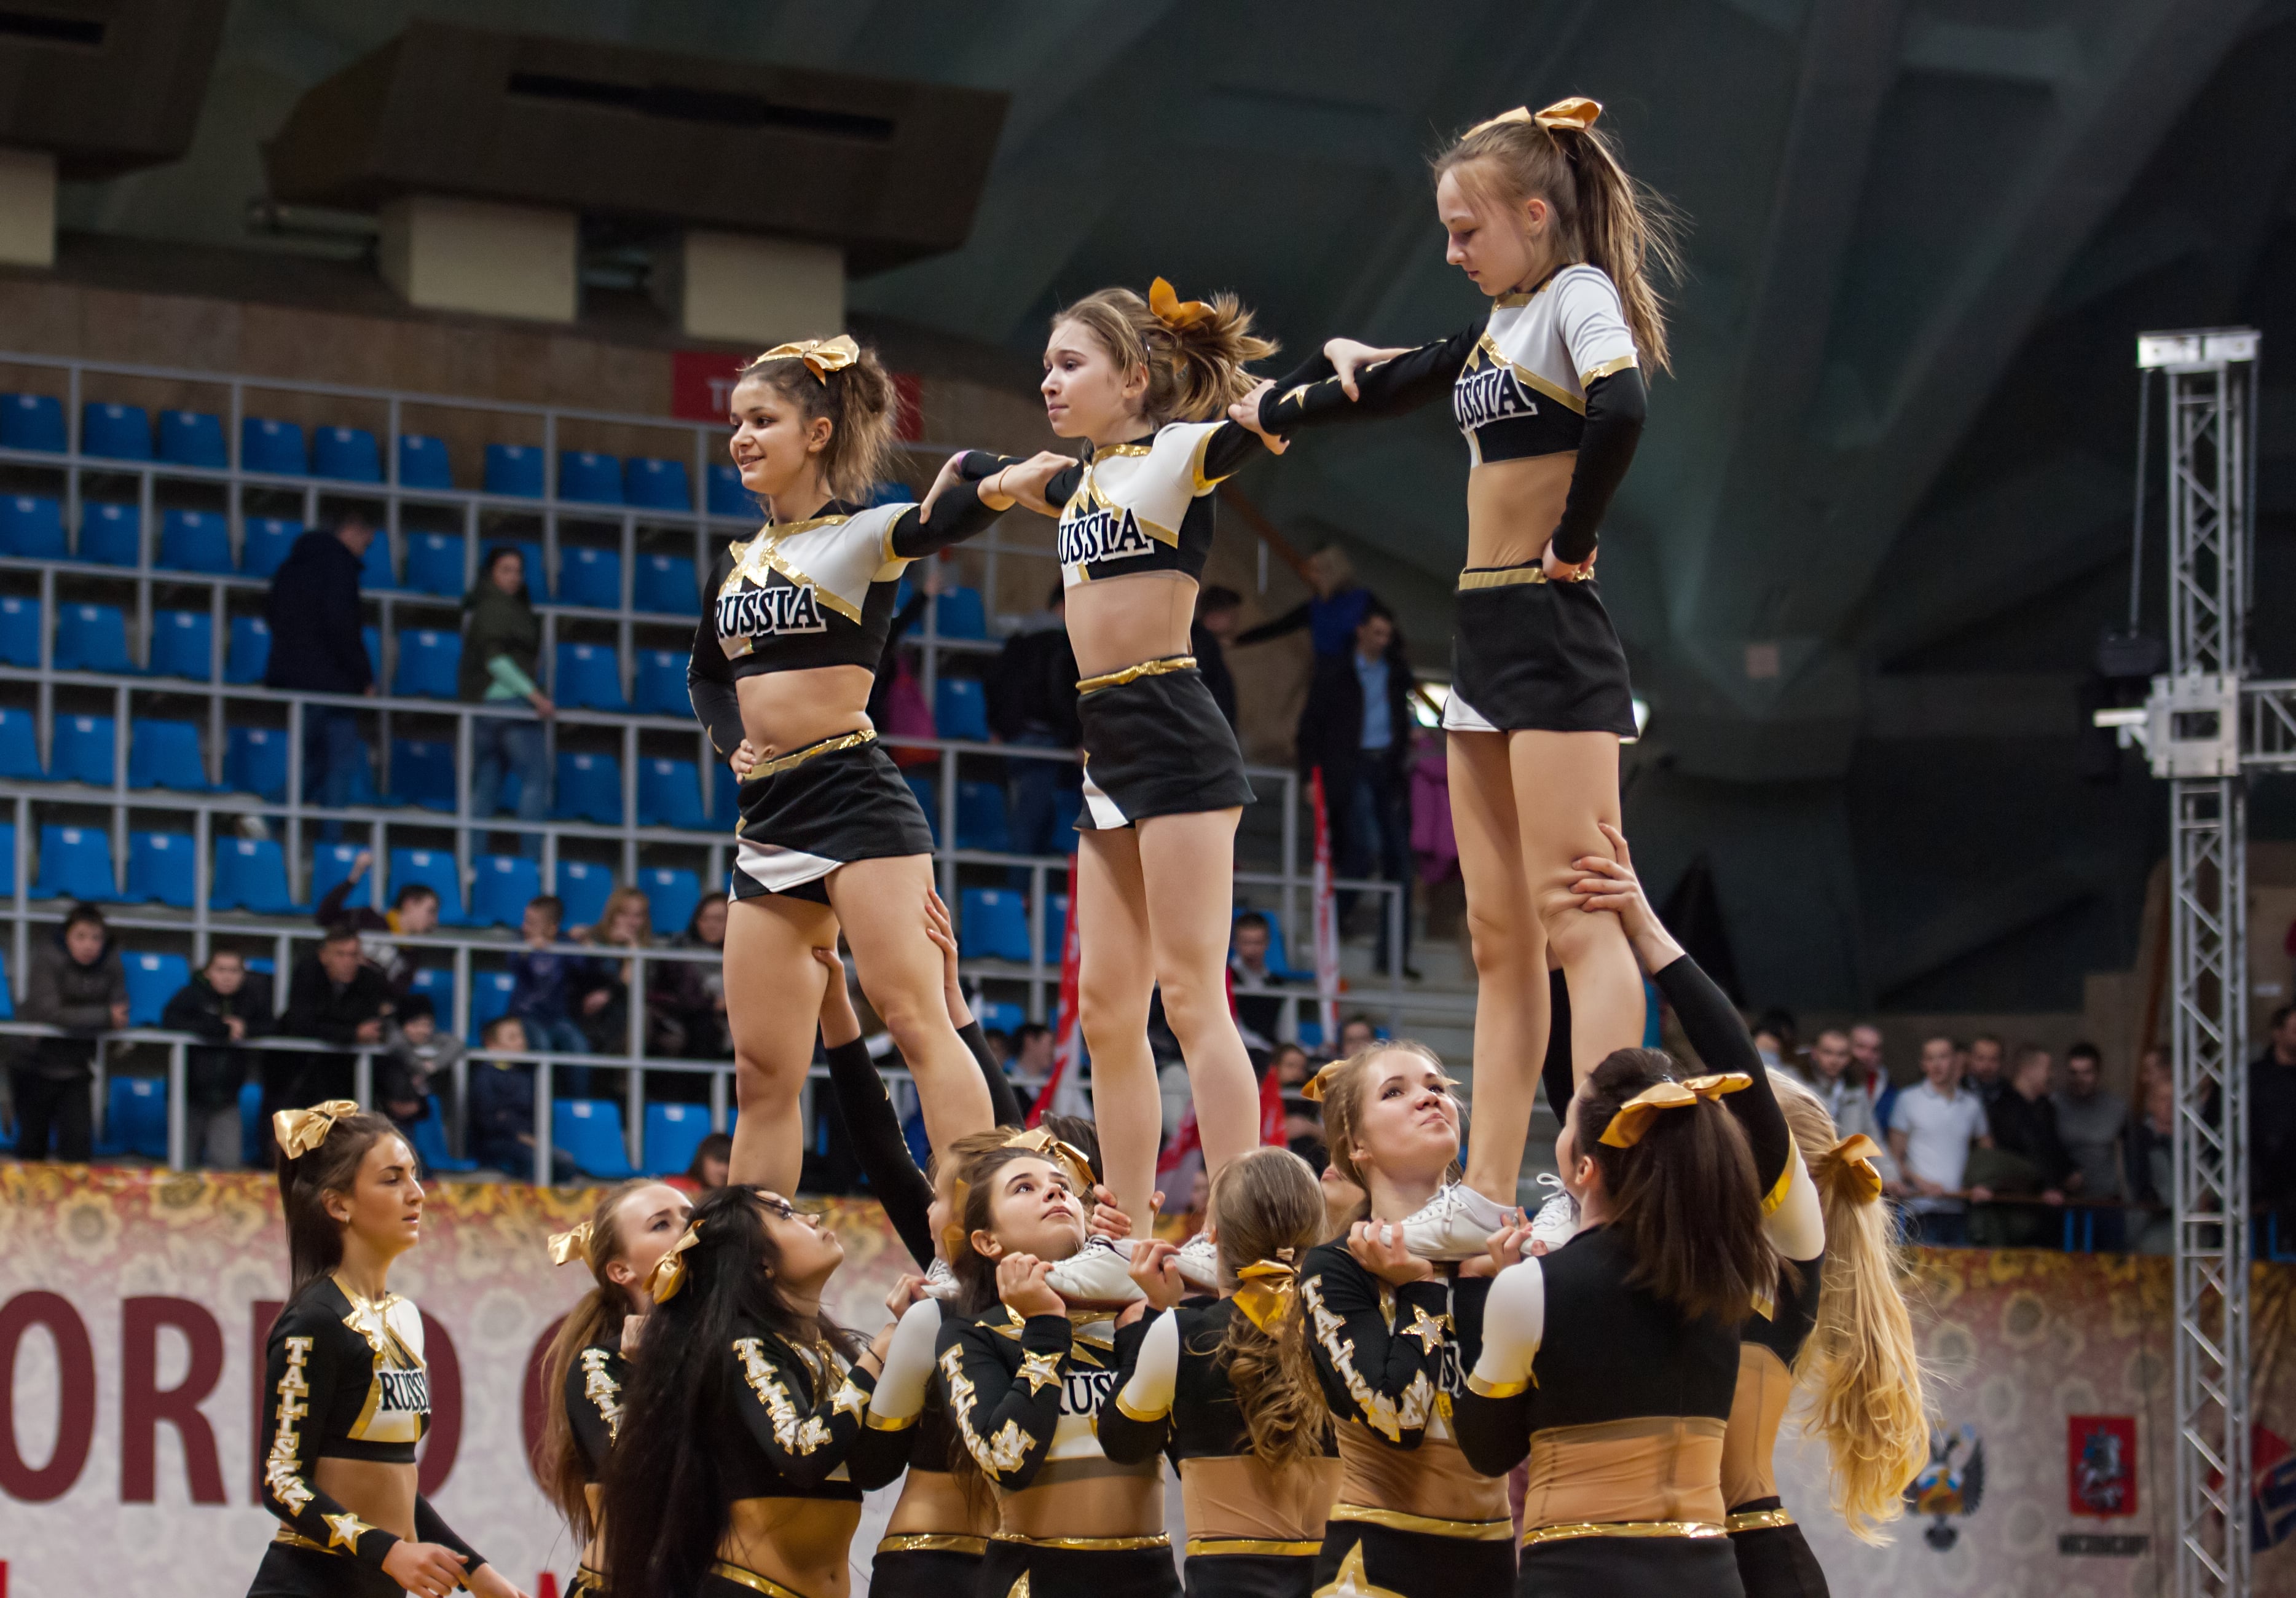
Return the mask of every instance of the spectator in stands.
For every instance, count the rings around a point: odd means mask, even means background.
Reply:
[[[1346,1058],[1371,1046],[1377,1039],[1376,1028],[1367,1015],[1359,1012],[1346,1019],[1341,1026],[1338,1057]]]
[[[339,1045],[380,1045],[395,1000],[382,971],[364,962],[358,931],[347,922],[328,929],[316,950],[299,963],[291,975],[286,1009],[278,1024],[281,1035]],[[275,1110],[354,1096],[356,1061],[348,1054],[317,1053],[304,1054],[265,1054],[265,1127],[267,1130]]]
[[[711,1133],[701,1141],[688,1170],[678,1185],[690,1187],[691,1191],[706,1192],[725,1186],[727,1182],[732,1143],[731,1135],[724,1133]]]
[[[1411,850],[1408,776],[1414,720],[1410,707],[1415,683],[1402,638],[1390,614],[1374,601],[1368,603],[1354,634],[1354,648],[1339,656],[1318,656],[1298,727],[1295,757],[1303,777],[1319,766],[1323,771],[1334,860],[1342,875],[1375,877],[1398,885],[1402,894],[1402,953],[1406,975],[1418,977],[1409,966],[1412,883],[1415,873]],[[1390,929],[1383,898],[1374,970],[1385,974],[1390,959]],[[1342,921],[1351,911],[1355,894],[1341,892],[1336,908]]]
[[[1752,1037],[1766,1064],[1774,1069],[1797,1070],[1803,1064],[1796,1020],[1792,1012],[1781,1007],[1773,1006],[1762,1012],[1752,1029]]]
[[[1883,1035],[1878,1027],[1871,1023],[1857,1023],[1849,1031],[1852,1061],[1872,1107],[1876,1126],[1886,1129],[1898,1089],[1887,1068]]]
[[[1041,1094],[1052,1073],[1054,1061],[1054,1037],[1050,1027],[1030,1021],[1019,1027],[1013,1031],[1014,1053],[1011,1070],[1017,1094],[1026,1102]]]
[[[1048,593],[1046,607],[1007,641],[988,673],[984,684],[989,728],[1000,742],[1021,748],[1073,751],[1080,742],[1077,689],[1078,673],[1064,620],[1064,591],[1057,580]],[[1008,827],[1013,849],[1021,854],[1065,854],[1070,847],[1056,838],[1056,799],[1061,790],[1080,786],[1080,769],[1074,762],[1026,758],[1006,761],[1010,797]]]
[[[1272,927],[1264,914],[1247,910],[1235,917],[1232,929],[1229,968],[1233,1001],[1240,1028],[1247,1046],[1261,1055],[1275,1047],[1281,1037],[1288,1005],[1278,992],[1283,978],[1267,964],[1272,943]]]
[[[351,695],[375,694],[374,671],[362,639],[361,578],[364,558],[377,531],[363,512],[346,512],[332,531],[315,530],[299,537],[273,577],[266,606],[272,641],[264,682],[269,687],[294,692]],[[303,802],[339,809],[348,805],[367,754],[354,710],[340,706],[304,706]],[[340,836],[340,823],[331,819],[323,824],[322,836],[331,842]]]
[[[578,1023],[591,1050],[603,1054],[627,1054],[634,1047],[630,1033],[632,987],[638,979],[638,961],[600,956],[590,959],[577,979],[579,997],[575,1003]],[[574,940],[602,948],[644,948],[651,941],[651,906],[645,892],[634,887],[619,887],[610,895],[594,926],[578,930]],[[664,1053],[658,1037],[651,1035],[642,1042],[649,1052]],[[654,979],[650,973],[645,1001],[651,1016]]]
[[[1999,1195],[2037,1196],[2046,1208],[2062,1207],[2069,1192],[2078,1188],[2078,1168],[2061,1139],[2050,1090],[2053,1061],[2049,1052],[2031,1044],[2021,1045],[2003,1077],[2003,1088],[1988,1110],[1988,1124],[1994,1145],[1989,1155],[1972,1158],[1966,1179]],[[1980,1228],[1977,1217],[1972,1217],[1972,1241],[1993,1246],[2052,1246],[2062,1236],[2059,1219],[2031,1205],[2003,1205],[1983,1218],[1990,1224]]]
[[[1306,628],[1309,631],[1313,651],[1317,660],[1343,657],[1354,644],[1356,630],[1369,608],[1377,602],[1369,591],[1357,586],[1351,561],[1342,548],[1330,544],[1308,558],[1305,576],[1313,592],[1309,599],[1284,614],[1234,637],[1233,645],[1241,647],[1269,641]]]
[[[396,998],[407,994],[417,970],[414,951],[397,944],[396,938],[429,936],[438,929],[440,900],[435,889],[422,882],[403,883],[395,894],[392,910],[381,913],[366,906],[347,908],[345,902],[373,865],[373,851],[362,848],[355,856],[350,874],[322,897],[315,911],[315,919],[324,929],[347,922],[359,932],[363,958],[383,972]]]
[[[1214,584],[1200,590],[1191,629],[1191,650],[1201,676],[1231,729],[1237,725],[1238,709],[1234,680],[1225,659],[1226,647],[1237,640],[1242,601],[1235,590]]]
[[[1851,1035],[1838,1028],[1826,1028],[1819,1033],[1809,1052],[1806,1066],[1792,1073],[1815,1094],[1828,1111],[1842,1138],[1864,1135],[1881,1146],[1887,1141],[1874,1117],[1873,1102],[1861,1078],[1857,1075]],[[1885,1181],[1897,1178],[1894,1164],[1885,1153],[1877,1166]]]
[[[865,708],[871,723],[882,733],[896,736],[932,738],[937,734],[932,711],[910,661],[916,651],[903,647],[906,635],[922,619],[928,603],[944,586],[940,561],[929,559],[914,562],[907,570],[912,598],[895,614],[887,634]],[[931,750],[904,749],[892,751],[897,765],[938,766],[939,756]]]
[[[669,1056],[699,1059],[725,1059],[733,1053],[726,1020],[726,1002],[722,957],[727,917],[726,900],[718,895],[701,899],[685,931],[671,944],[672,948],[707,950],[718,956],[717,963],[684,960],[659,963],[648,985],[648,1003],[657,1052]]]
[[[472,815],[486,819],[496,814],[504,771],[515,772],[520,783],[517,814],[521,822],[540,823],[548,815],[551,784],[544,721],[554,715],[554,704],[536,683],[542,627],[529,595],[521,552],[505,545],[488,548],[480,578],[463,601],[464,633],[457,681],[458,698],[504,711],[523,701],[537,713],[489,715],[472,718]],[[541,832],[520,833],[521,847],[530,858],[541,857]]]
[[[2247,1083],[2250,1147],[2248,1154],[2252,1214],[2276,1217],[2284,1234],[2296,1225],[2296,1006],[2283,1005],[2271,1014],[2267,1048],[2251,1066]]]
[[[2130,1200],[2154,1211],[2140,1218],[2136,1250],[2153,1255],[2174,1252],[2173,1217],[2165,1213],[2173,1197],[2173,1142],[2175,1100],[2173,1080],[2164,1069],[2139,1076],[2142,1109],[2130,1125],[2127,1159]],[[2147,1050],[2148,1060],[2159,1051]]]
[[[249,1078],[250,1051],[234,1045],[272,1031],[275,1022],[266,985],[251,982],[242,954],[236,949],[215,948],[201,971],[168,1001],[160,1022],[165,1029],[191,1033],[217,1045],[188,1049],[186,1060],[187,1146],[209,1168],[237,1169],[246,1162],[239,1096]]]
[[[474,1061],[469,1074],[469,1149],[478,1163],[521,1182],[534,1180],[536,1105],[535,1065],[521,1061],[484,1057]],[[484,1050],[514,1053],[528,1053],[529,1041],[518,1017],[505,1013],[488,1024],[480,1037]],[[557,1182],[571,1180],[576,1174],[572,1160],[564,1151],[554,1149],[552,1176]]]
[[[1954,1247],[1967,1242],[1964,1183],[1972,1148],[1992,1146],[1985,1110],[1976,1095],[1961,1086],[1957,1066],[1958,1046],[1953,1038],[1940,1035],[1923,1041],[1922,1054],[1923,1080],[1897,1096],[1889,1127],[1890,1149],[1903,1175],[1900,1187],[1912,1189],[1906,1203],[1921,1242]],[[1983,1202],[1992,1195],[1980,1187],[1964,1195]]]
[[[1318,1105],[1304,1097],[1304,1087],[1314,1070],[1306,1050],[1296,1043],[1285,1043],[1275,1050],[1268,1068],[1278,1082],[1284,1114],[1284,1134],[1287,1145],[1320,1171],[1328,1156]]]
[[[588,963],[583,956],[559,953],[553,947],[558,940],[563,913],[562,900],[545,894],[529,902],[522,917],[521,932],[525,951],[509,955],[506,964],[514,982],[507,1002],[507,1012],[522,1021],[528,1043],[536,1053],[582,1053],[588,1052],[588,1041],[572,1015]]]
[[[425,994],[411,994],[401,1000],[386,1032],[387,1053],[381,1063],[376,1097],[388,1115],[406,1129],[425,1118],[430,1109],[427,1102],[467,1052],[460,1037],[438,1028],[434,1005]]]
[[[55,1157],[64,1162],[86,1162],[93,1153],[92,1068],[99,1045],[91,1035],[127,1025],[127,992],[124,964],[102,912],[92,905],[74,904],[53,937],[35,947],[28,975],[20,1020],[66,1029],[80,1036],[37,1038],[11,1072],[18,1128],[17,1158],[30,1162],[47,1159],[53,1130]]]
[[[2077,1190],[2082,1198],[2099,1204],[2118,1204],[2128,1195],[2121,1153],[2128,1125],[2128,1105],[2122,1097],[2103,1088],[2101,1052],[2092,1044],[2079,1041],[2067,1051],[2063,1085],[2054,1098],[2058,1132],[2079,1175]],[[2095,1248],[2116,1252],[2126,1244],[2124,1217],[2115,1209],[2097,1212],[2091,1221]]]
[[[1998,1037],[1989,1034],[1980,1034],[1967,1045],[1964,1086],[1974,1093],[1988,1111],[2009,1087],[2005,1073],[2006,1057],[2005,1046]]]

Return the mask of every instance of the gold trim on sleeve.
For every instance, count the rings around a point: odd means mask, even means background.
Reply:
[[[1533,1383],[1528,1381],[1504,1382],[1489,1382],[1477,1373],[1470,1373],[1465,1382],[1469,1392],[1478,1397],[1488,1399],[1503,1399],[1519,1396],[1527,1391]]]
[[[1631,351],[1625,355],[1600,364],[1579,374],[1582,387],[1622,370],[1636,367],[1638,364],[1636,354]]]
[[[1144,677],[1197,669],[1197,659],[1190,653],[1151,660],[1120,670],[1079,680],[1076,685],[1080,696],[1127,684]]]
[[[1171,1414],[1171,1406],[1168,1403],[1163,1409],[1152,1412],[1136,1410],[1126,1401],[1123,1393],[1120,1389],[1112,1395],[1112,1403],[1123,1416],[1136,1422],[1146,1424],[1162,1421]]]
[[[1513,1524],[1511,1519],[1490,1520],[1456,1520],[1414,1514],[1400,1511],[1341,1503],[1333,1505],[1329,1513],[1328,1520],[1363,1523],[1397,1530],[1460,1540],[1480,1541],[1507,1541],[1513,1536]]]
[[[1799,1150],[1789,1129],[1787,1157],[1779,1177],[1761,1201],[1762,1212],[1766,1217],[1774,1213],[1784,1202],[1791,1187],[1792,1175],[1800,1163]]]
[[[864,1414],[864,1423],[870,1430],[886,1432],[895,1432],[907,1430],[914,1425],[920,1418],[919,1413],[898,1418],[881,1416],[872,1409]]]
[[[1791,1513],[1782,1508],[1763,1511],[1734,1512],[1727,1516],[1725,1524],[1726,1531],[1731,1534],[1791,1526],[1796,1523]]]
[[[1189,1538],[1184,1546],[1187,1557],[1230,1555],[1254,1555],[1284,1557],[1311,1557],[1320,1553],[1321,1541],[1281,1541],[1260,1539],[1203,1539]]]
[[[1579,1521],[1562,1523],[1527,1528],[1522,1537],[1522,1547],[1527,1548],[1548,1542],[1590,1537],[1646,1538],[1665,1537],[1705,1538],[1726,1536],[1726,1528],[1719,1523],[1699,1521],[1641,1521],[1600,1522]]]
[[[877,1553],[947,1552],[979,1557],[985,1553],[988,1539],[982,1537],[949,1534],[893,1534],[882,1537],[877,1546]]]

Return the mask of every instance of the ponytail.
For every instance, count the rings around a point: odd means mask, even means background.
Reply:
[[[346,1101],[331,1101],[308,1109],[276,1111],[274,1118],[277,1181],[288,1233],[291,1271],[290,1305],[315,1284],[332,1276],[342,1261],[344,1225],[328,1212],[324,1200],[329,1192],[350,1195],[367,1152],[381,1137],[404,1135],[394,1121]]]
[[[652,1184],[651,1178],[636,1178],[610,1190],[600,1198],[586,1222],[563,1236],[570,1246],[561,1264],[578,1258],[590,1269],[594,1286],[562,1319],[545,1357],[542,1383],[545,1422],[532,1458],[536,1474],[578,1542],[586,1543],[596,1532],[586,1488],[586,1463],[566,1412],[562,1393],[570,1369],[586,1348],[597,1345],[619,1346],[623,1325],[630,1312],[627,1292],[606,1276],[606,1269],[622,1252],[619,1212],[622,1201],[638,1188]]]
[[[1208,301],[1178,301],[1168,283],[1159,277],[1146,300],[1128,288],[1102,289],[1055,314],[1054,325],[1072,323],[1085,329],[1110,355],[1123,375],[1144,369],[1150,379],[1141,406],[1148,420],[1158,426],[1173,420],[1213,420],[1250,392],[1257,381],[1246,368],[1249,364],[1276,353],[1279,345],[1252,333],[1253,316],[1233,292],[1222,291]]]
[[[885,472],[893,452],[899,417],[898,392],[874,349],[842,335],[836,339],[782,345],[741,367],[735,382],[759,381],[796,404],[806,419],[827,418],[833,430],[818,459],[822,481],[834,497],[849,502],[864,499]]]
[[[1210,1218],[1217,1229],[1222,1284],[1243,1284],[1267,1303],[1247,1309],[1242,1292],[1232,1307],[1214,1359],[1226,1369],[1250,1438],[1251,1453],[1272,1469],[1319,1457],[1330,1435],[1331,1416],[1308,1345],[1304,1315],[1292,1291],[1292,1271],[1320,1239],[1324,1216],[1319,1181],[1304,1161],[1283,1147],[1257,1149],[1225,1165],[1212,1182],[1208,1202]],[[1259,1280],[1244,1282],[1247,1269]]]

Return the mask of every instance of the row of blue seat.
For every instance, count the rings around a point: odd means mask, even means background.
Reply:
[[[80,454],[104,459],[216,470],[230,468],[222,418],[216,414],[162,409],[155,435],[151,415],[140,406],[90,401],[81,407]],[[378,438],[370,430],[339,426],[317,427],[308,439],[298,423],[250,416],[241,422],[240,465],[245,471],[373,485],[385,482]],[[648,457],[620,458],[592,451],[559,451],[557,496],[564,501],[690,513],[693,504],[690,472],[682,461]],[[62,454],[70,448],[62,401],[51,395],[0,394],[0,448]],[[500,496],[540,499],[545,496],[545,452],[534,447],[489,443],[485,450],[484,492]],[[402,433],[398,441],[399,485],[406,488],[453,491],[455,488],[447,444],[436,436]],[[710,515],[747,518],[757,506],[729,463],[712,463],[707,472],[708,511]]]

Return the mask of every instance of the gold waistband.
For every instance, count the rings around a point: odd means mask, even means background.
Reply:
[[[1144,677],[1196,669],[1198,662],[1193,655],[1178,655],[1148,660],[1118,671],[1079,680],[1076,686],[1080,695],[1124,685]]]
[[[754,781],[786,771],[820,756],[861,746],[874,741],[879,735],[873,728],[825,739],[785,756],[779,757],[753,767],[748,780]]]
[[[1726,1527],[1710,1521],[1659,1521],[1569,1522],[1527,1528],[1521,1541],[1525,1548],[1548,1542],[1587,1537],[1673,1537],[1699,1538],[1725,1537]]]
[[[713,1576],[765,1594],[769,1598],[805,1598],[801,1594],[762,1575],[721,1560],[712,1565],[709,1574]]]
[[[1312,1557],[1320,1552],[1320,1541],[1279,1541],[1259,1539],[1202,1539],[1190,1538],[1184,1546],[1187,1557],[1230,1555],[1254,1555],[1288,1557]]]
[[[1327,1519],[1332,1522],[1350,1521],[1380,1526],[1387,1528],[1463,1540],[1505,1541],[1513,1536],[1513,1527],[1512,1520],[1457,1520],[1420,1515],[1399,1511],[1341,1503],[1333,1505]]]
[[[885,1536],[877,1545],[878,1553],[913,1552],[952,1552],[978,1557],[985,1553],[988,1539],[980,1536],[931,1533],[927,1534],[897,1534]]]
[[[1456,584],[1457,591],[1463,592],[1521,585],[1543,585],[1551,581],[1541,562],[1505,568],[1468,569],[1462,571]],[[1589,568],[1560,581],[1584,582],[1591,579],[1593,571]]]
[[[1780,1528],[1795,1524],[1793,1517],[1782,1508],[1761,1511],[1734,1512],[1727,1516],[1725,1523],[1726,1531],[1733,1534],[1759,1529]]]
[[[997,1542],[1039,1548],[1095,1552],[1117,1552],[1169,1547],[1168,1537],[1162,1533],[1145,1536],[1110,1537],[1034,1537],[1000,1532],[993,1539]]]

